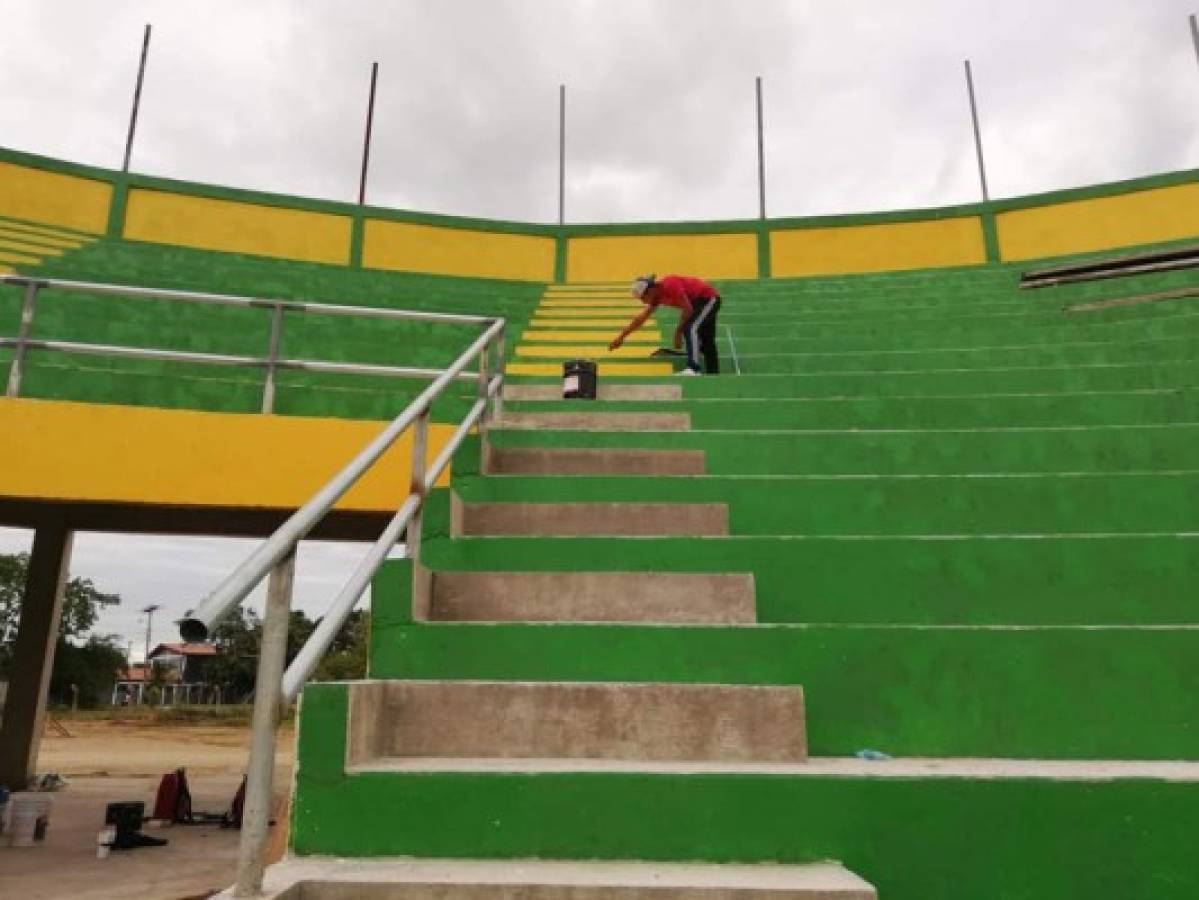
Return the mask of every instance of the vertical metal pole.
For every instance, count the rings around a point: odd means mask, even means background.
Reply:
[[[6,389],[6,397],[18,397],[23,376],[27,342],[30,336],[35,313],[37,296],[40,286],[35,282],[30,282],[26,287],[18,333]]]
[[[732,331],[730,327],[726,325],[725,327],[727,339],[729,344],[736,375],[741,375],[741,371],[735,345]]]
[[[480,441],[482,458],[486,460],[488,449],[488,416],[487,391],[490,370],[489,359],[490,343],[481,348],[479,354],[478,383],[477,398],[485,401],[483,410],[477,425]]]
[[[284,310],[282,304],[275,304],[273,308],[270,331],[267,361],[267,371],[264,383],[261,413],[266,414],[273,413],[275,403],[277,363],[280,352]]]
[[[296,553],[294,548],[272,570],[268,584],[268,592],[255,685],[255,697],[252,715],[252,737],[234,896],[239,897],[255,897],[261,894],[266,843],[272,806],[275,745],[281,702],[281,682],[286,660],[286,648],[294,575]]]
[[[495,340],[495,360],[493,367],[501,377],[500,385],[493,400],[491,419],[492,424],[497,423],[501,420],[503,409],[503,392],[505,383],[506,365],[505,357],[506,349],[506,326],[499,332]]]
[[[372,63],[367,115],[363,149],[362,162],[358,200],[358,205],[364,205],[372,131],[378,69],[378,61]]]
[[[565,151],[566,107],[566,85],[560,84],[560,118],[559,141],[559,198],[558,221],[559,226],[564,225],[565,181],[565,166],[566,162]]]
[[[429,411],[427,407],[416,420],[413,426],[412,458],[410,492],[418,496],[420,501],[415,512],[408,523],[406,536],[407,558],[414,560],[414,567],[419,563],[423,514],[427,489],[425,478],[428,436]]]
[[[128,172],[130,164],[131,155],[138,115],[151,34],[151,25],[147,23],[144,29],[143,42],[131,114],[123,163],[122,172]]]
[[[758,159],[759,205],[759,219],[766,219],[765,159],[764,152],[764,133],[762,87],[762,80],[759,75],[756,79],[757,138]]]
[[[966,78],[973,125],[973,130],[976,149],[983,200],[986,202],[990,200],[987,182],[985,162],[977,105],[970,61],[966,59],[965,64]]]

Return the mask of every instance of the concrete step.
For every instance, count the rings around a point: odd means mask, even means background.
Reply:
[[[763,865],[548,861],[542,860],[371,860],[327,858],[292,858],[267,869],[263,896],[283,900],[521,900],[631,900],[638,898],[675,900],[877,900],[875,887],[836,863],[798,865]],[[217,896],[232,897],[232,890]]]
[[[684,476],[706,474],[706,458],[704,450],[665,450],[558,448],[500,448],[492,446],[489,451],[486,473],[496,475],[607,475],[642,476],[661,475]]]
[[[523,412],[505,411],[498,427],[505,429],[526,430],[624,431],[685,431],[690,429],[690,413],[624,412],[611,413],[599,412]]]
[[[622,384],[602,385],[598,387],[598,400],[633,401],[679,401],[683,399],[682,384]],[[503,390],[504,399],[515,401],[551,401],[563,399],[561,385],[553,384],[506,384]]]
[[[756,622],[755,590],[752,574],[717,574],[622,572],[436,572],[432,574],[430,621],[629,622],[680,624],[752,624]]]
[[[647,762],[805,762],[807,751],[803,688],[796,686],[601,682],[436,681],[378,680],[350,683],[347,766],[350,770],[386,767],[388,760],[444,759],[451,767],[454,759],[618,760],[624,763]]]
[[[452,537],[492,536],[536,536],[540,537],[599,536],[619,537],[632,536],[680,537],[685,536],[727,536],[729,532],[729,512],[727,503],[645,503],[633,502],[597,503],[585,502],[575,503],[463,502],[454,494],[452,505]]]

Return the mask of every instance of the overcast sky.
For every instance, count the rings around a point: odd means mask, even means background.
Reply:
[[[339,200],[356,198],[370,63],[381,63],[368,201],[393,207],[528,221],[554,221],[557,215],[558,85],[567,84],[567,220],[604,221],[741,218],[757,216],[754,77],[764,80],[769,215],[809,215],[972,202],[979,194],[962,62],[973,61],[993,196],[1009,196],[1199,166],[1199,71],[1187,21],[1199,0],[898,0],[833,4],[814,0],[218,0],[162,3],[145,0],[0,0],[5,48],[0,58],[0,145],[112,168],[120,167],[144,22],[154,27],[132,169],[148,174]],[[125,596],[124,609],[105,615],[102,629],[137,634],[137,607],[163,602],[154,639],[171,638],[170,623],[249,549],[240,542],[83,536],[78,540],[74,570]],[[354,560],[351,548],[315,546],[300,552],[298,602],[316,613]],[[0,553],[25,546],[28,535],[0,528]]]

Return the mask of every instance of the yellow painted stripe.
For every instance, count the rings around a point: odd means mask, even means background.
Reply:
[[[5,217],[0,214],[0,227],[21,231],[41,236],[54,237],[87,243],[97,240],[97,236],[60,228],[50,225],[35,224]]]
[[[64,251],[60,248],[52,247],[42,244],[36,244],[26,241],[16,240],[0,236],[0,250],[22,253],[33,253],[45,256],[61,256]]]
[[[10,266],[0,265],[0,274],[4,275],[8,275],[13,274],[14,271]]]
[[[101,235],[106,229],[113,186],[108,182],[45,171],[7,162],[0,162],[0,216],[66,227]]]
[[[18,240],[31,240],[46,245],[68,249],[76,249],[92,242],[81,238],[70,238],[54,234],[29,230],[22,230],[4,223],[0,219],[0,237]]]
[[[626,299],[637,299],[632,297],[629,291],[623,290],[618,291],[610,290],[557,290],[550,288],[544,292],[543,296],[549,298],[586,298],[597,297]]]
[[[674,369],[670,363],[631,363],[599,362],[598,371],[599,376],[631,376],[654,377],[673,374]],[[509,375],[526,376],[563,376],[561,364],[512,362],[507,365],[506,371]]]
[[[611,341],[616,335],[616,331],[584,331],[560,330],[538,331],[526,330],[521,337],[523,341],[568,343],[575,341]],[[643,329],[627,338],[627,342],[640,343],[658,343],[661,339],[660,333],[655,331],[648,332]]]
[[[539,305],[543,308],[570,308],[607,307],[625,309],[639,309],[644,307],[642,303],[630,298],[626,301],[614,299],[543,299]]]
[[[145,503],[171,505],[292,509],[303,503],[385,427],[386,423],[301,417],[218,413],[20,399],[0,399],[0,471],[4,471],[4,495],[42,500]],[[337,505],[339,509],[393,512],[409,491],[412,431],[406,433]],[[452,436],[452,425],[430,425],[426,458],[431,461]]]
[[[653,348],[646,346],[624,346],[614,351],[609,351],[606,344],[588,344],[584,345],[557,345],[549,346],[519,345],[516,349],[516,356],[531,358],[564,359],[577,358],[626,358],[645,359],[649,358]]]
[[[560,328],[611,328],[618,329],[629,322],[629,317],[589,318],[577,318],[535,317],[529,323],[530,327],[551,329]],[[657,328],[658,324],[653,318],[647,321],[647,327]]]
[[[0,251],[0,262],[18,264],[22,263],[31,264],[38,264],[42,260],[38,257],[30,256],[22,254]]]
[[[626,309],[576,309],[572,308],[560,309],[547,309],[540,307],[535,311],[535,315],[543,315],[566,318],[589,318],[598,316],[611,317],[618,317],[627,322],[631,319],[636,310]]]

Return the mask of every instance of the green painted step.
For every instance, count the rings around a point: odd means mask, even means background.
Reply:
[[[1144,537],[965,538],[950,540],[891,537],[868,539],[749,537],[717,539],[573,539],[491,538],[471,540],[426,539],[423,563],[435,571],[502,572],[637,572],[750,573],[754,580],[759,623],[808,623],[997,626],[1173,625],[1199,623],[1199,611],[1194,604],[1194,573],[1199,570],[1199,535]],[[379,590],[401,592],[408,589],[394,585]]]
[[[1033,473],[1178,471],[1196,465],[1195,447],[1199,447],[1199,424],[1100,428],[963,431],[942,430],[924,431],[762,432],[714,431],[664,432],[565,432],[493,430],[490,437],[493,447],[518,449],[643,450],[701,450],[705,454],[707,475],[784,475]]]
[[[1199,532],[1199,471],[1181,473],[977,476],[807,478],[782,476],[747,476],[659,478],[564,476],[490,478],[474,476],[455,477],[454,490],[465,503],[583,504],[588,503],[728,503],[731,535],[1007,535]]]
[[[1099,426],[1165,424],[1199,421],[1199,389],[1178,389],[1103,393],[954,396],[948,397],[825,398],[801,399],[776,398],[768,401],[709,399],[667,404],[630,401],[604,402],[601,406],[589,401],[515,401],[507,404],[508,414],[553,413],[564,416],[574,412],[599,411],[610,415],[668,410],[689,414],[692,429],[800,430],[805,429],[895,429]]]
[[[886,900],[960,900],[965,884],[972,899],[1005,900],[1015,897],[1143,897],[1189,900],[1199,889],[1189,835],[1199,824],[1199,786],[1192,782],[1128,779],[1106,781],[1019,779],[788,777],[728,775],[560,774],[345,774],[346,685],[328,684],[307,687],[300,733],[292,851],[300,856],[582,859],[794,863],[836,859],[875,885]]]

